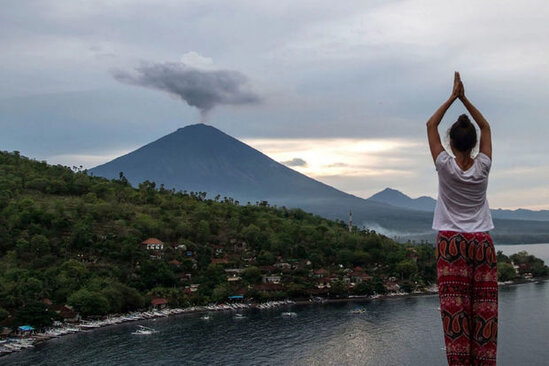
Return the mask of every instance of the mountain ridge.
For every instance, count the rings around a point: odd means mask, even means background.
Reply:
[[[436,200],[428,196],[421,196],[417,198],[413,198],[398,190],[388,187],[383,190],[369,197],[368,200],[384,203],[399,207],[414,209],[422,211],[433,212],[436,204]],[[540,221],[549,221],[549,210],[531,210],[519,208],[515,210],[503,209],[500,208],[496,209],[491,209],[492,217],[499,219],[531,220]]]
[[[355,226],[370,228],[390,236],[403,238],[433,240],[435,235],[431,228],[432,212],[397,206],[354,196],[306,176],[272,159],[259,151],[210,125],[194,124],[179,129],[116,159],[89,170],[89,174],[117,180],[121,171],[134,187],[147,180],[169,188],[183,191],[206,192],[211,197],[218,195],[232,198],[243,203],[265,201],[273,205],[297,208],[331,219],[347,221],[351,210]],[[531,242],[549,241],[549,228],[536,221],[508,220],[501,224],[496,232],[501,240],[515,240],[517,233]]]

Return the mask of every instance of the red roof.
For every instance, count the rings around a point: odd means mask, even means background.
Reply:
[[[168,301],[166,299],[162,298],[156,298],[151,301],[151,303],[153,306],[164,305],[168,303]]]
[[[179,265],[181,264],[178,260],[174,259],[167,262],[169,264]]]
[[[229,260],[225,258],[212,258],[211,261],[211,263],[216,264],[222,264],[226,263],[225,264],[229,263]]]
[[[164,244],[163,242],[156,238],[149,238],[147,239],[140,244],[146,245],[149,244]]]

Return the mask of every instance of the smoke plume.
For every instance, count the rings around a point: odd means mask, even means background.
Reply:
[[[188,104],[199,109],[204,122],[209,111],[218,105],[229,104],[235,105],[259,103],[260,99],[256,94],[246,89],[247,83],[247,77],[240,72],[229,70],[209,70],[194,68],[181,63],[146,63],[135,68],[135,73],[119,70],[112,71],[114,78],[120,82],[165,91],[183,100]]]

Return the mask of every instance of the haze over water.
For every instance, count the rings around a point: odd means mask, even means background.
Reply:
[[[37,365],[104,365],[167,364],[204,365],[426,365],[444,365],[445,359],[437,295],[352,303],[294,306],[290,309],[298,313],[298,318],[286,319],[280,316],[284,309],[246,313],[247,319],[235,320],[232,313],[214,313],[209,321],[200,320],[200,313],[110,327],[64,337],[38,345],[35,349],[0,358],[0,364]],[[545,365],[549,355],[547,344],[549,337],[549,314],[546,310],[549,305],[549,283],[543,282],[500,288],[500,306],[498,360],[500,366],[528,365],[532,366]],[[508,253],[526,249],[545,260],[549,259],[549,245],[538,245],[496,247]],[[154,335],[144,336],[132,335],[138,324],[149,325],[160,332]],[[366,314],[350,314],[357,305],[366,306]]]

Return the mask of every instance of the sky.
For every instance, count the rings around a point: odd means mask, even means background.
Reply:
[[[549,2],[544,0],[424,1],[417,0],[375,1],[257,1],[105,0],[85,1],[62,0],[0,1],[0,151],[18,151],[27,156],[52,163],[91,168],[137,148],[189,124],[205,122],[246,143],[294,169],[337,188],[365,198],[389,186],[413,197],[437,195],[436,173],[427,147],[425,122],[450,94],[454,70],[460,71],[467,97],[477,106],[492,125],[494,158],[487,197],[492,208],[512,208],[549,209],[549,87]],[[442,136],[465,109],[457,101],[448,111],[440,128]]]

